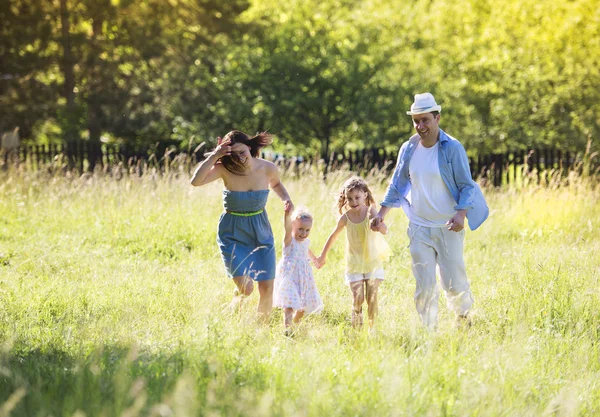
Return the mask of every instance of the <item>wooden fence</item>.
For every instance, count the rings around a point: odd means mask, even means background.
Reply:
[[[537,182],[548,181],[551,175],[566,175],[573,170],[581,170],[583,166],[583,153],[564,152],[559,149],[546,149],[515,150],[510,152],[488,154],[470,158],[470,169],[473,177],[497,187],[514,183],[525,176],[533,177]],[[331,169],[335,169],[343,165],[354,171],[376,168],[390,172],[394,169],[397,158],[397,152],[387,152],[381,149],[367,149],[356,151],[337,152],[332,153],[327,165]],[[598,172],[598,162],[592,159],[590,163],[590,172]]]
[[[201,145],[195,149],[185,152],[162,142],[151,148],[140,148],[122,147],[110,144],[99,144],[92,146],[87,142],[81,141],[75,143],[56,145],[48,145],[22,146],[11,154],[5,153],[0,163],[7,167],[11,160],[29,170],[38,170],[50,166],[79,170],[79,172],[92,171],[98,167],[107,168],[119,164],[141,174],[147,167],[156,167],[162,170],[168,169],[173,162],[185,165],[185,169],[189,171],[196,163],[204,158],[205,147]],[[470,159],[470,165],[472,176],[497,187],[516,182],[526,174],[538,181],[548,180],[549,175],[566,175],[569,171],[582,168],[583,155],[557,149],[533,149],[476,156]],[[397,152],[387,152],[382,149],[373,148],[354,151],[332,152],[327,161],[320,160],[325,170],[330,171],[345,167],[352,171],[363,172],[378,169],[391,173],[396,163]],[[311,160],[299,158],[285,158],[280,155],[262,155],[268,159],[271,159],[284,166],[291,167],[300,174],[302,165],[318,162],[316,157]],[[598,169],[597,161],[591,158],[595,165],[591,167],[592,172]]]

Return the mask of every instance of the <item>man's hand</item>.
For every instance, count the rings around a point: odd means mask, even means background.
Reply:
[[[372,231],[379,232],[380,230],[381,225],[383,222],[383,218],[379,216],[376,216],[372,218],[370,222],[370,227]]]
[[[448,230],[455,231],[453,232],[458,232],[464,229],[464,220],[466,216],[466,210],[458,210],[457,213],[445,224],[448,226]]]

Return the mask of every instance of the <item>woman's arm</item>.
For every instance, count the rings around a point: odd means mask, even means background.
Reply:
[[[294,206],[288,193],[286,189],[280,179],[279,171],[276,165],[272,163],[268,162],[267,170],[269,177],[269,185],[273,190],[285,204],[291,205],[291,210],[293,212]]]
[[[218,178],[222,178],[222,173],[223,167],[219,165],[215,165],[220,158],[226,155],[230,155],[231,153],[230,139],[221,142],[221,138],[218,138],[218,145],[212,153],[203,161],[198,165],[193,174],[191,180],[191,184],[194,186],[201,186],[217,180]]]
[[[322,250],[320,256],[316,259],[321,265],[325,265],[326,261],[327,254],[330,249],[337,238],[337,237],[341,232],[346,225],[347,219],[346,215],[342,215],[338,221],[336,227],[330,235],[327,240]]]

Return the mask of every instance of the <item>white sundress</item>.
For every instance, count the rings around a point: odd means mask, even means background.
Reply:
[[[316,286],[312,269],[308,255],[309,246],[310,244],[307,238],[301,243],[292,237],[290,245],[283,248],[283,256],[277,266],[276,277],[274,287],[274,306],[281,308],[290,308],[308,313],[320,311],[323,307],[322,301]]]

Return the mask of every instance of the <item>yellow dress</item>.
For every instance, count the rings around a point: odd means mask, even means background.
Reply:
[[[346,273],[370,273],[379,268],[383,268],[383,263],[388,260],[391,253],[390,247],[379,232],[375,232],[370,229],[370,220],[368,214],[361,223],[353,223],[346,214],[347,243],[346,248],[346,259],[347,263],[346,268]]]

